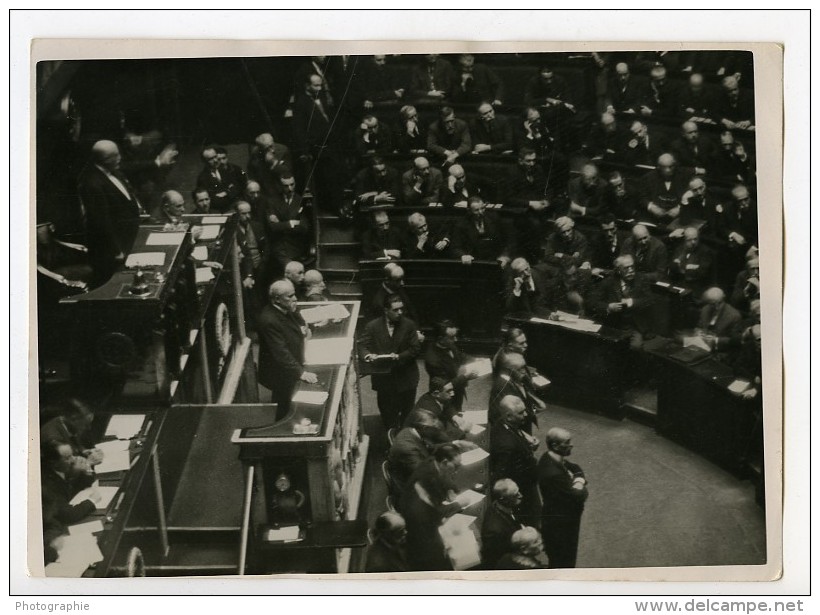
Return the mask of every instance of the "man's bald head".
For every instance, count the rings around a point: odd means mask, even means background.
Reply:
[[[551,427],[546,434],[546,442],[547,446],[550,450],[554,450],[554,446],[564,443],[571,439],[571,433],[566,429],[559,427]]]
[[[703,299],[705,303],[712,304],[717,304],[722,303],[725,299],[725,293],[721,288],[717,287],[712,287],[703,292]]]
[[[278,302],[286,298],[295,293],[294,285],[288,280],[277,280],[270,285],[269,292],[269,297],[274,302]]]
[[[429,168],[429,161],[424,157],[421,156],[414,159],[413,163],[416,170],[421,171]]]
[[[455,164],[450,166],[449,171],[448,170],[449,175],[457,179],[463,179],[465,175],[464,169],[461,165]]]
[[[185,213],[184,198],[182,194],[174,190],[168,190],[161,195],[161,206],[168,216],[175,217],[181,216]]]
[[[526,360],[522,354],[515,352],[511,352],[501,356],[501,367],[510,371],[515,371],[524,368],[526,365]]]
[[[408,223],[409,227],[413,230],[419,229],[426,225],[426,219],[423,214],[416,212],[408,216]]]
[[[692,90],[697,91],[701,89],[703,85],[704,81],[703,75],[699,73],[693,73],[689,79],[689,84]]]
[[[499,413],[503,421],[512,427],[516,427],[522,425],[526,418],[526,407],[523,401],[520,397],[513,395],[506,395],[499,401]]]
[[[749,192],[745,185],[738,185],[733,188],[731,193],[733,198],[737,201],[741,201],[745,200],[749,198]]]
[[[569,231],[573,229],[575,225],[574,221],[570,217],[564,216],[556,219],[554,224],[557,230],[562,233]]]
[[[305,272],[304,281],[307,286],[317,286],[323,284],[324,282],[322,274],[318,270],[312,269]]]
[[[404,272],[403,268],[395,263],[389,263],[383,267],[383,271],[386,279],[390,281],[395,281],[402,280],[404,276]]]
[[[598,178],[598,169],[596,165],[589,163],[583,165],[581,172],[583,179],[587,181],[592,181]]]
[[[512,261],[510,266],[513,274],[520,274],[529,269],[530,265],[526,259],[522,257],[518,257]]]
[[[648,237],[649,237],[649,232],[646,226],[638,224],[633,227],[632,232],[634,238],[639,241]]]
[[[601,125],[605,128],[607,128],[614,125],[616,121],[615,116],[610,113],[606,112],[601,115]]]
[[[305,269],[303,263],[296,261],[291,261],[286,264],[284,271],[284,276],[295,285],[297,284],[301,285],[304,280]]]
[[[697,240],[699,237],[699,232],[697,228],[693,227],[688,227],[684,229],[684,240],[691,240],[689,239]]]
[[[100,140],[93,145],[91,152],[94,163],[111,171],[118,169],[121,161],[119,149],[115,142],[108,140]]]
[[[378,538],[386,542],[393,544],[400,544],[406,541],[406,523],[404,519],[400,514],[390,511],[386,511],[377,518],[374,526],[374,530]]]
[[[616,64],[615,69],[616,75],[622,78],[629,75],[629,68],[627,63],[621,62]]]
[[[255,142],[256,146],[261,150],[266,150],[274,146],[274,141],[273,136],[269,133],[262,133],[256,137]]]
[[[660,155],[657,161],[657,165],[660,167],[672,167],[677,163],[673,155],[669,153],[665,153]]]

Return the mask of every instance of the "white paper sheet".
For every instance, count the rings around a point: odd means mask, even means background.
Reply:
[[[464,508],[470,507],[477,503],[482,501],[486,496],[471,489],[469,489],[459,494],[458,499],[464,503]],[[481,450],[480,448],[475,450]]]
[[[474,425],[486,425],[488,422],[488,411],[484,410],[475,410],[473,411],[464,411],[462,414],[463,418]]]
[[[708,352],[711,352],[711,349],[707,343],[699,336],[693,336],[689,337],[683,337],[683,347],[692,347],[699,348]]]
[[[166,246],[177,246],[181,244],[185,236],[185,232],[153,232],[155,233],[150,233],[146,241],[146,245],[151,246],[157,246],[161,245]]]
[[[482,433],[487,429],[483,426],[478,424],[473,424],[469,432],[472,435],[478,435]]]
[[[209,225],[201,227],[202,229],[199,239],[201,241],[208,240],[212,240],[216,238],[219,234],[221,227],[217,225]]]
[[[128,440],[112,440],[99,443],[94,447],[101,451],[104,456],[115,453],[128,450],[130,444]]]
[[[349,317],[350,314],[344,305],[337,303],[329,303],[331,304],[321,305],[310,308],[303,309],[299,312],[307,324],[311,324],[327,320],[342,320]]]
[[[88,499],[92,499],[91,496],[92,492],[96,492],[100,496],[100,500],[94,504],[98,510],[105,510],[109,505],[115,496],[119,489],[113,486],[99,486],[97,481],[92,486],[77,493],[70,502],[71,505],[76,505]]]
[[[307,341],[305,347],[305,364],[309,366],[312,365],[340,365],[345,364],[350,360],[352,349],[352,340],[349,338],[332,338],[330,339],[312,339]]]
[[[164,266],[165,262],[165,253],[161,252],[144,252],[142,253],[135,253],[128,256],[125,263],[125,268]]]
[[[70,536],[83,535],[88,535],[103,531],[103,526],[101,520],[96,520],[69,526],[68,525],[69,534]]]
[[[214,279],[214,274],[210,267],[198,267],[195,272],[195,278],[197,284],[209,282]]]
[[[296,392],[292,398],[292,402],[297,403],[302,403],[318,405],[323,405],[327,400],[329,395],[328,392],[322,391],[313,391],[301,390]]]
[[[105,436],[115,436],[116,438],[126,440],[134,437],[140,430],[145,419],[145,414],[117,414],[111,416],[106,432]]]
[[[481,377],[492,373],[492,363],[490,358],[487,357],[483,358],[479,358],[466,365],[465,368],[468,372],[473,372],[477,373],[477,377]]]
[[[95,467],[96,474],[104,474],[114,472],[127,471],[130,467],[130,457],[128,449],[124,450],[115,450],[105,454],[102,462]]]
[[[194,259],[198,260],[203,261],[208,259],[208,251],[206,246],[195,246],[192,253]]]
[[[216,216],[206,215],[201,218],[201,224],[224,224],[227,220],[227,216]]]
[[[268,530],[266,537],[267,541],[294,541],[299,539],[299,526],[287,526],[280,528],[272,529]]]
[[[461,453],[461,461],[462,465],[470,465],[478,462],[488,457],[490,455],[486,451],[479,447],[468,451]]]
[[[728,389],[733,393],[737,394],[741,394],[749,388],[750,384],[748,381],[740,379],[735,379],[729,386],[728,384]]]

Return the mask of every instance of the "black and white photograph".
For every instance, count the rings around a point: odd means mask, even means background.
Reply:
[[[393,579],[529,579],[773,581],[782,573],[782,219],[780,158],[782,113],[782,48],[761,44],[523,44],[244,41],[139,43],[39,40],[31,48],[31,321],[27,562],[30,576],[62,579],[258,577]]]

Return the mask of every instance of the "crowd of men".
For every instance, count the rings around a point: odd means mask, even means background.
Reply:
[[[709,351],[751,380],[744,397],[760,394],[760,289],[754,145],[755,122],[750,69],[738,53],[590,53],[596,77],[589,95],[561,75],[560,61],[533,66],[521,100],[510,100],[500,71],[467,53],[450,60],[435,54],[420,56],[404,77],[393,57],[313,56],[298,70],[287,113],[290,137],[280,140],[267,131],[254,138],[245,170],[232,162],[225,147],[209,144],[201,148],[202,169],[192,186],[163,185],[163,173],[175,163],[178,151],[170,146],[137,160],[122,156],[139,135],[96,141],[77,185],[85,216],[86,246],[62,241],[48,221],[38,226],[38,270],[44,283],[41,300],[104,284],[123,265],[143,215],[150,214],[154,223],[178,224],[183,213],[219,213],[235,215],[249,323],[259,336],[259,378],[284,417],[296,383],[317,379],[304,365],[304,342],[311,332],[295,309],[297,300],[329,300],[322,274],[315,269],[314,209],[371,222],[360,238],[362,260],[453,259],[467,267],[476,261],[495,261],[506,272],[505,311],[556,318],[567,312],[627,331],[636,352],[651,338],[670,333],[668,288],[688,298],[674,307],[674,329],[693,329]],[[470,428],[459,415],[472,374],[456,342],[457,322],[438,322],[430,340],[419,331],[418,311],[403,288],[401,264],[387,262],[384,285],[364,311],[370,317],[361,334],[361,360],[375,366],[371,379],[385,427],[396,432],[388,461],[396,510],[379,519],[369,570],[440,570],[449,566],[437,529],[443,518],[463,508],[452,484]],[[558,427],[547,431],[547,452],[537,461],[532,426],[542,405],[516,329],[494,360],[495,378],[489,401],[492,498],[483,529],[483,567],[573,567],[586,487],[584,472],[568,460],[572,436]],[[93,452],[55,433],[43,446],[44,514],[51,532],[94,508],[66,505],[93,475]],[[429,391],[417,399],[420,358],[431,377]],[[470,166],[483,159],[493,164],[485,174]]]

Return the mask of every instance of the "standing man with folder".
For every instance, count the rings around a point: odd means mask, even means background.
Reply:
[[[419,372],[416,360],[422,350],[416,323],[404,316],[405,304],[399,295],[390,294],[385,297],[383,308],[385,314],[367,323],[359,348],[361,357],[365,362],[374,366],[374,372],[371,376],[372,388],[376,391],[378,406],[385,428],[400,427],[405,417],[414,406],[419,378]]]
[[[297,300],[293,284],[287,280],[278,280],[271,285],[269,291],[270,302],[263,308],[258,319],[259,351],[258,382],[272,391],[271,402],[278,404],[276,421],[283,419],[289,412],[291,399],[299,380],[315,385],[318,380],[316,374],[304,369],[305,355],[305,341],[310,337],[310,331],[303,318],[296,312]]]

